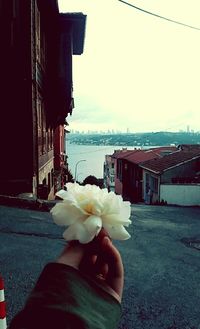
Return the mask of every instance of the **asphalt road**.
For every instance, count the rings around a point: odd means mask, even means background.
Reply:
[[[119,329],[200,329],[200,208],[168,207],[136,205],[132,207],[132,215],[133,223],[129,229],[132,236],[130,240],[116,243],[122,255],[125,268],[125,284],[122,308],[122,316]],[[46,263],[55,259],[65,243],[61,237],[62,229],[54,225],[48,213],[0,206],[0,270],[4,278],[6,289],[7,315],[8,321],[21,309],[41,270]]]

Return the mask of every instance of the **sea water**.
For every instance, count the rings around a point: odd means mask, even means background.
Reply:
[[[116,145],[112,146],[108,146],[102,145],[104,146],[83,145],[71,144],[67,140],[66,149],[68,157],[68,162],[69,168],[74,178],[75,176],[75,168],[77,164],[76,173],[76,177],[77,181],[83,181],[85,177],[89,175],[93,175],[99,178],[103,178],[103,170],[105,158],[105,154],[113,154],[115,150],[119,150],[126,147],[126,146],[118,146]],[[127,146],[128,149],[136,149],[133,147]],[[81,160],[87,160],[85,161],[79,161]]]

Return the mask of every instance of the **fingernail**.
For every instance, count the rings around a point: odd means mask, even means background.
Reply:
[[[108,246],[110,244],[110,240],[107,236],[105,237],[104,237],[103,241],[103,245],[106,246]]]

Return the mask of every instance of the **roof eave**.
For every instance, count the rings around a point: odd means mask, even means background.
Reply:
[[[162,174],[162,173],[174,168],[175,168],[183,164],[191,161],[200,158],[200,154],[190,159],[183,161],[182,162],[172,166],[168,168],[164,169],[161,171],[156,171],[144,166],[140,165],[139,166],[144,169],[148,171],[152,172],[156,174]]]
[[[59,13],[59,11],[58,0],[48,0],[50,1],[37,0],[37,4],[40,10],[44,12],[45,13],[49,12],[53,12],[57,14]]]
[[[80,55],[82,54],[84,50],[85,34],[86,24],[86,20],[87,16],[82,13],[62,13],[61,15],[60,13],[61,25],[62,31],[67,31],[70,29],[72,29],[73,49],[73,55]]]
[[[192,162],[190,161],[200,158],[200,153],[199,155],[187,160],[183,161],[182,162],[177,164],[165,169],[163,169],[163,173],[164,172],[177,167],[188,162]]]
[[[148,168],[141,165],[139,165],[141,168],[147,171],[149,171],[157,175],[159,175],[163,172],[153,170]]]

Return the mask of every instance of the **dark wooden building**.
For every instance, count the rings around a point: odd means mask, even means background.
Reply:
[[[49,194],[54,188],[55,177],[54,168],[54,163],[57,152],[54,148],[54,133],[58,126],[65,124],[67,115],[72,112],[74,106],[72,76],[72,55],[79,55],[83,52],[86,16],[81,13],[59,14],[57,0],[0,0],[0,25],[1,41],[0,64],[0,82],[1,88],[0,107],[1,111],[0,128],[0,149],[1,153],[0,170],[0,194],[15,195],[23,193],[30,193],[42,198],[47,198]],[[60,179],[58,173],[56,178]],[[58,154],[59,157],[65,154]]]

